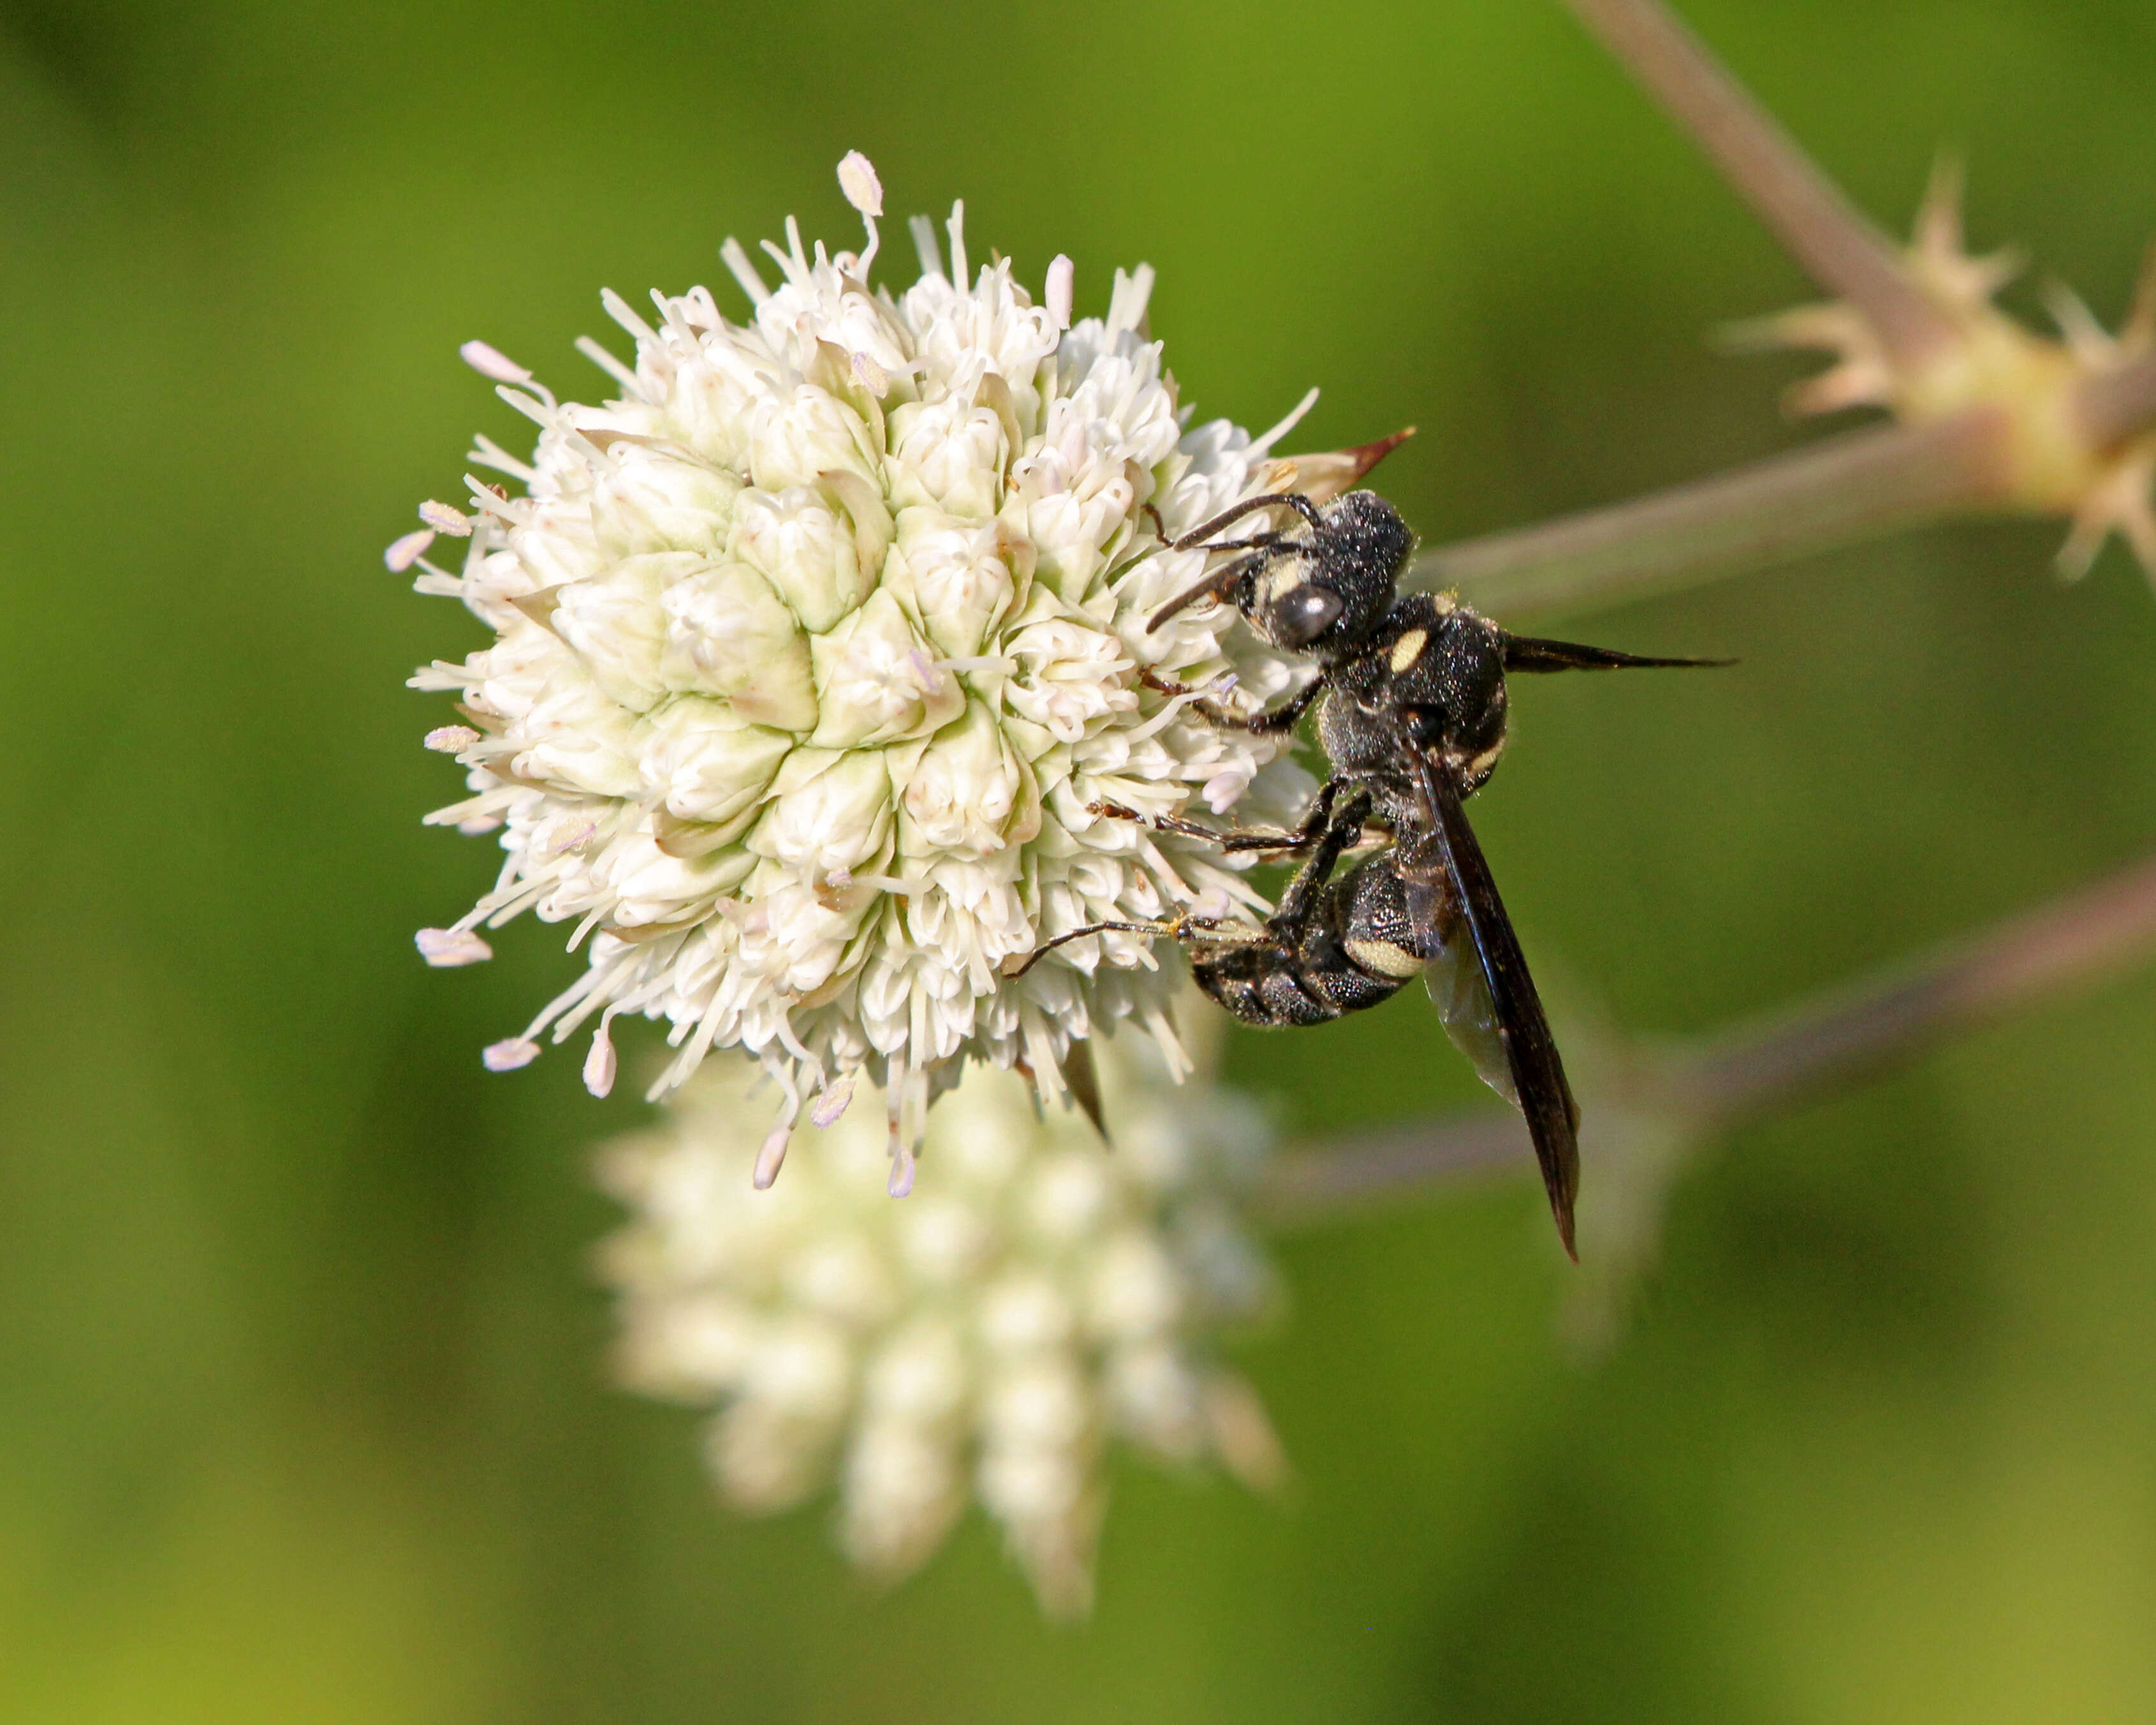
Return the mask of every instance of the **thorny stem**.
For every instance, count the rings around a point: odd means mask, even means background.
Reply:
[[[1410,577],[1418,587],[1459,588],[1476,605],[1509,621],[1530,614],[1586,609],[1682,588],[1736,570],[1754,568],[1958,512],[2003,503],[2010,483],[2007,425],[2002,414],[1983,408],[1928,424],[1870,428],[1615,506],[1438,547],[1416,558]]]
[[[1567,0],[1573,11],[1690,135],[1810,275],[1866,315],[1894,357],[1907,362],[1919,360],[1953,340],[1951,326],[1910,278],[1892,242],[1854,207],[1676,16],[1657,0]]]
[[[1430,549],[1415,560],[1411,578],[1419,587],[1459,587],[1479,606],[1507,618],[1527,613],[1587,609],[1774,563],[1951,515],[2029,506],[2016,478],[2014,430],[1998,409],[1973,409],[1946,418],[1846,434],[1762,462],[1607,508]],[[1566,0],[1573,11],[1687,132],[1822,287],[1861,314],[1901,370],[1912,371],[1961,338],[1907,270],[1895,244],[1858,211],[1660,0]],[[2090,452],[2107,452],[2156,429],[2156,353],[2088,376],[2077,385],[2072,414]]]
[[[1798,1105],[1825,1091],[1902,1064],[1965,1029],[1993,1021],[2020,1007],[2138,965],[2156,952],[2156,856],[2148,857],[2089,887],[2006,920],[1973,941],[1955,942],[1912,966],[1900,966],[1854,987],[1832,990],[1765,1023],[1749,1023],[1632,1067],[1609,1103],[1634,1115],[1660,1115],[1697,1140]],[[1302,1224],[1439,1187],[1463,1174],[1530,1160],[1526,1129],[1515,1114],[1482,1111],[1337,1140],[1327,1148],[1291,1151],[1274,1164],[1261,1204],[1277,1223]]]
[[[1415,561],[1417,585],[1461,588],[1476,603],[1502,616],[1584,608],[1676,588],[2003,501],[2010,483],[2003,423],[1975,418],[1858,432],[1627,503],[1434,549]],[[1674,14],[1656,0],[1568,0],[1575,13],[1691,136],[1815,280],[1862,311],[1898,358],[1918,359],[1952,340],[1951,328],[1909,277],[1892,244],[1851,203]],[[2118,436],[2156,417],[2156,375],[2139,392],[2113,387],[2099,400],[2085,398],[2084,418]]]

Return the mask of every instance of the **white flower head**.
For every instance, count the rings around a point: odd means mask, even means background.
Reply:
[[[1174,985],[1137,937],[1113,934],[1065,947],[1016,981],[1002,969],[1052,936],[1093,921],[1158,919],[1205,893],[1258,902],[1216,853],[1090,812],[1098,803],[1173,815],[1191,804],[1273,823],[1297,813],[1310,784],[1274,738],[1213,727],[1155,684],[1239,689],[1256,703],[1284,693],[1296,674],[1217,607],[1198,608],[1149,634],[1144,619],[1202,572],[1204,554],[1162,542],[1293,470],[1259,439],[1223,421],[1194,426],[1143,326],[1152,273],[1117,274],[1107,316],[1070,322],[1070,263],[1059,257],[1037,305],[1004,259],[970,273],[960,209],[949,220],[947,260],[929,223],[913,223],[923,272],[901,295],[870,285],[883,190],[866,158],[852,154],[839,179],[870,234],[860,254],[766,246],[781,279],[773,288],[731,240],[721,254],[753,307],[737,325],[705,288],[654,298],[654,321],[604,296],[635,348],[629,362],[583,342],[621,392],[599,407],[562,401],[483,342],[465,356],[541,429],[529,464],[481,439],[471,459],[521,481],[522,495],[471,478],[468,506],[429,503],[389,562],[419,570],[418,590],[457,597],[497,634],[483,650],[421,670],[413,686],[458,692],[462,724],[428,733],[468,768],[470,795],[430,819],[499,836],[507,859],[495,891],[421,949],[436,964],[483,957],[476,933],[529,910],[589,942],[585,973],[510,1043],[519,1051],[624,1012],[667,1019],[678,1053],[653,1093],[678,1086],[713,1048],[746,1047],[780,1083],[785,1118],[859,1076],[886,1093],[896,1142],[917,1141],[925,1106],[968,1058],[1024,1067],[1052,1088],[1072,1040],[1132,1019],[1173,1045],[1163,1007]],[[426,559],[437,534],[465,541],[454,573]],[[612,1057],[595,1051],[586,1071],[610,1084]]]
[[[921,1191],[905,1205],[882,1197],[883,1131],[869,1110],[856,1107],[802,1142],[786,1181],[759,1192],[749,1178],[762,1118],[754,1069],[739,1060],[715,1060],[674,1105],[665,1128],[606,1152],[600,1178],[633,1217],[602,1249],[602,1271],[619,1296],[621,1373],[630,1388],[721,1409],[710,1429],[710,1461],[728,1498],[746,1510],[776,1511],[835,1484],[841,1543],[864,1569],[895,1578],[931,1555],[971,1497],[997,1520],[1047,1609],[1083,1609],[1104,1491],[1101,1455],[1111,1439],[1178,1464],[1216,1459],[1255,1486],[1275,1483],[1282,1470],[1277,1446],[1252,1390],[1214,1356],[1213,1333],[1263,1311],[1273,1291],[1269,1268],[1239,1224],[1237,1202],[1267,1148],[1263,1119],[1245,1099],[1203,1085],[1174,1090],[1158,1048],[1129,1036],[1097,1044],[1112,1151],[1069,1111],[1041,1111],[1019,1075],[976,1067],[930,1116]]]

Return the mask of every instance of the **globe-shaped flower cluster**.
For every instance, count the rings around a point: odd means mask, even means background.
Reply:
[[[1173,1046],[1163,1008],[1174,982],[1132,937],[1077,942],[1014,982],[1003,969],[1050,936],[1100,919],[1156,919],[1199,898],[1258,901],[1204,846],[1091,812],[1101,802],[1165,814],[1193,806],[1268,821],[1293,814],[1310,787],[1274,739],[1206,724],[1156,680],[1265,701],[1294,675],[1217,608],[1147,633],[1147,614],[1201,573],[1204,554],[1163,543],[1270,479],[1268,445],[1223,421],[1194,426],[1143,326],[1152,273],[1117,274],[1106,316],[1070,322],[1071,266],[1057,259],[1037,305],[1003,259],[971,273],[959,210],[950,219],[947,261],[926,220],[913,224],[923,273],[901,295],[870,285],[881,193],[863,158],[849,157],[840,178],[869,228],[861,254],[806,250],[793,223],[770,285],[732,241],[723,254],[754,310],[733,324],[706,289],[654,297],[653,321],[609,294],[606,308],[634,341],[628,363],[587,341],[621,393],[598,407],[561,401],[482,343],[465,352],[541,429],[529,464],[481,439],[473,459],[521,482],[521,492],[472,477],[469,510],[432,502],[390,558],[490,624],[492,644],[419,672],[414,686],[457,693],[461,719],[428,739],[468,768],[470,795],[431,819],[500,836],[507,857],[496,887],[456,925],[418,937],[429,962],[453,966],[489,956],[480,932],[528,910],[588,944],[587,970],[523,1032],[486,1050],[490,1066],[515,1066],[598,1014],[586,1080],[603,1094],[614,1074],[608,1021],[624,1011],[666,1019],[679,1050],[653,1094],[680,1084],[711,1049],[741,1045],[757,1055],[785,1094],[776,1147],[799,1109],[862,1076],[885,1091],[902,1165],[928,1101],[967,1056],[1023,1066],[1052,1092],[1070,1044],[1101,1023],[1134,1018]],[[437,535],[467,539],[460,568],[427,560]]]
[[[711,1425],[708,1455],[723,1490],[742,1508],[776,1511],[834,1482],[841,1541],[856,1563],[880,1575],[902,1574],[931,1554],[972,1497],[1003,1525],[1010,1548],[1051,1611],[1083,1608],[1103,1496],[1101,1455],[1111,1438],[1174,1462],[1216,1459],[1255,1485],[1279,1476],[1278,1450],[1254,1394],[1214,1353],[1218,1329],[1259,1313],[1272,1294],[1270,1270],[1238,1222],[1238,1204],[1268,1144],[1264,1122],[1247,1101],[1204,1084],[1172,1088],[1158,1049],[1129,1035],[1099,1045],[1111,1151],[1075,1112],[1040,1110],[1019,1075],[975,1067],[929,1117],[923,1190],[896,1204],[880,1190],[884,1135],[868,1111],[856,1111],[806,1142],[784,1182],[758,1193],[742,1178],[755,1069],[737,1058],[713,1062],[674,1102],[663,1130],[615,1145],[601,1159],[601,1181],[633,1214],[601,1251],[601,1271],[619,1295],[621,1373],[631,1388],[722,1409]]]

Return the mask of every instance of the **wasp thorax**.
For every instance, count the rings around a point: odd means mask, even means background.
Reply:
[[[1317,524],[1296,544],[1296,554],[1257,574],[1241,604],[1245,614],[1259,634],[1280,649],[1311,653],[1322,659],[1351,650],[1387,615],[1397,596],[1397,579],[1413,550],[1414,536],[1395,509],[1375,493],[1358,490],[1321,507]]]

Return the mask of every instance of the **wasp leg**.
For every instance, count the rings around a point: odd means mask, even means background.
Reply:
[[[1307,849],[1319,837],[1318,830],[1268,831],[1259,829],[1220,830],[1171,815],[1148,815],[1125,805],[1106,802],[1088,803],[1088,812],[1103,817],[1132,821],[1157,831],[1171,833],[1201,840],[1227,852],[1260,851],[1299,852]]]
[[[1159,831],[1169,832],[1203,840],[1228,852],[1259,851],[1302,852],[1320,841],[1330,824],[1332,806],[1342,781],[1332,780],[1320,787],[1301,824],[1294,830],[1215,829],[1194,822],[1165,815],[1149,816],[1122,804],[1100,801],[1088,804],[1088,812],[1109,818],[1132,820]]]
[[[1050,952],[1070,942],[1104,932],[1118,932],[1186,940],[1198,937],[1230,946],[1263,939],[1263,933],[1256,928],[1224,922],[1221,918],[1183,913],[1165,921],[1141,922],[1111,920],[1086,925],[1050,938],[1014,964],[1007,961],[999,973],[1009,981],[1022,978]]]
[[[1353,781],[1336,778],[1322,787],[1313,805],[1313,814],[1322,807],[1331,810],[1323,830],[1279,901],[1274,914],[1267,922],[1267,931],[1291,950],[1299,949],[1306,927],[1340,856],[1360,839],[1364,824],[1373,811],[1374,798],[1368,787],[1358,787],[1336,808],[1332,807],[1341,788]]]
[[[1183,918],[1173,922],[1145,922],[1108,921],[1087,925],[1059,934],[1040,945],[1014,967],[1007,964],[1000,974],[1012,981],[1022,977],[1051,951],[1070,942],[1105,932],[1120,932],[1158,936],[1175,936],[1183,926]]]
[[[1298,690],[1277,708],[1250,715],[1235,713],[1207,697],[1193,703],[1200,716],[1218,728],[1243,731],[1262,735],[1277,735],[1291,731],[1324,690],[1327,679],[1322,672]],[[1188,696],[1197,692],[1188,686],[1160,676],[1148,670],[1140,672],[1140,685],[1171,697]]]

